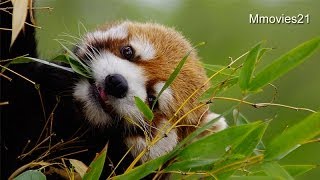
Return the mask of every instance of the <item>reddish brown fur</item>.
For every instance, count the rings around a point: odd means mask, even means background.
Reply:
[[[192,48],[189,42],[180,34],[172,29],[156,24],[147,23],[145,24],[136,24],[129,26],[129,34],[133,34],[136,36],[146,37],[152,43],[156,50],[156,57],[151,60],[137,62],[145,71],[149,81],[159,82],[162,81],[166,81],[177,65],[181,60]],[[176,111],[181,105],[194,91],[203,86],[199,93],[192,98],[191,99],[178,114],[173,121],[174,122],[189,111],[198,105],[199,94],[201,94],[208,88],[208,84],[204,85],[207,80],[208,79],[204,70],[194,49],[187,60],[179,74],[170,86],[173,92],[174,101],[172,103],[169,112],[164,112],[167,119],[171,118]],[[189,114],[180,124],[197,125],[201,116],[209,108],[205,106]],[[184,138],[189,132],[195,128],[185,128],[180,128],[180,138]]]

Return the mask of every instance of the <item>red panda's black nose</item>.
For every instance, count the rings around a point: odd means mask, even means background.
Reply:
[[[127,81],[122,75],[118,74],[110,74],[112,75],[108,75],[105,79],[105,90],[108,95],[111,95],[117,98],[121,98],[125,97],[128,91],[128,83]]]

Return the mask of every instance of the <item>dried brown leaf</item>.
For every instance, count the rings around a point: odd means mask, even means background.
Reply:
[[[26,20],[28,8],[28,0],[12,0],[13,5],[12,22],[12,34],[10,47],[12,45],[23,27]]]
[[[82,162],[78,160],[74,159],[69,159],[70,162],[75,169],[76,172],[79,173],[79,174],[82,178],[86,172],[88,168],[88,166],[87,166]]]

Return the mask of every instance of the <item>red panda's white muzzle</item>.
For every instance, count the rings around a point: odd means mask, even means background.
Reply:
[[[135,96],[147,101],[146,79],[142,68],[133,63],[116,56],[110,52],[104,52],[92,59],[90,64],[93,74],[93,84],[87,80],[83,80],[76,85],[74,92],[74,96],[76,99],[84,104],[83,108],[88,120],[93,124],[98,125],[107,125],[113,123],[114,119],[110,114],[116,114],[117,118],[129,118],[143,127],[145,123],[142,115],[135,105],[134,100]],[[96,94],[90,95],[90,85],[97,89]]]

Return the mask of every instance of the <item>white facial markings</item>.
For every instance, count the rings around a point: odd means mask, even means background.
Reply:
[[[82,80],[76,84],[73,95],[76,100],[80,101],[83,105],[83,110],[89,122],[97,126],[102,126],[110,124],[112,118],[104,112],[100,105],[93,101],[91,95],[90,85],[91,86],[88,81],[84,80]]]
[[[224,117],[221,117],[212,125],[211,130],[213,130],[215,132],[221,131],[222,130],[228,127],[228,126],[226,122]],[[204,118],[202,122],[201,121],[201,125],[204,125],[213,120],[219,117],[220,115],[221,114],[212,113],[214,112],[209,112]]]
[[[133,47],[136,53],[137,56],[138,54],[141,58],[141,60],[149,60],[154,58],[156,54],[155,48],[153,46],[145,37],[141,36],[136,36],[131,39],[129,44]]]
[[[170,87],[169,87],[163,91],[158,100],[159,108],[162,112],[169,112],[169,109],[173,101],[173,93]],[[154,89],[156,93],[157,96],[166,82],[160,82],[154,85]]]
[[[88,34],[87,37],[87,38],[89,41],[93,39],[98,40],[106,41],[108,39],[124,39],[128,37],[128,25],[127,23],[123,23],[119,25],[111,28],[105,31],[99,30]]]
[[[108,95],[109,103],[121,117],[127,117],[137,121],[142,126],[144,122],[141,113],[136,107],[134,101],[134,95],[144,100],[147,98],[147,95],[145,86],[146,78],[143,71],[140,67],[133,63],[126,60],[120,58],[109,52],[104,52],[101,56],[97,57],[91,64],[93,75],[95,81],[103,86],[106,76],[114,74],[119,74],[123,76],[127,80],[128,84],[128,91],[125,97],[121,98],[116,98]]]
[[[168,136],[164,137],[155,144],[149,148],[149,150],[141,159],[142,162],[145,162],[154,159],[163,155],[173,150],[176,145],[177,145],[178,141],[178,137],[176,129],[172,129],[167,135]],[[147,147],[147,144],[145,138],[141,136],[137,136],[133,137],[130,137],[126,138],[125,142],[126,144],[129,148],[133,146],[131,152],[134,157],[136,157],[140,154],[143,149]],[[162,120],[162,123],[158,129],[166,129],[162,127],[165,125],[165,124],[167,120]],[[168,127],[172,126],[171,125],[170,123],[167,127]]]

